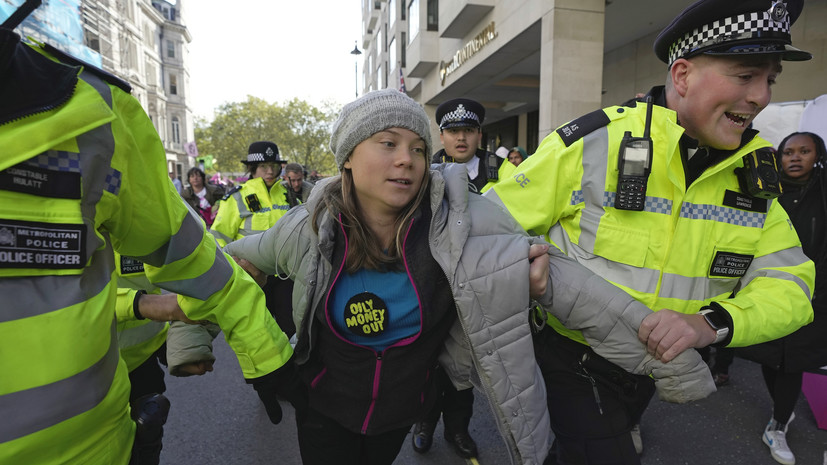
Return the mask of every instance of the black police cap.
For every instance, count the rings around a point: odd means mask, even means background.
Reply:
[[[654,51],[660,60],[670,65],[678,58],[686,58],[700,54],[708,54],[734,56],[753,54],[780,54],[782,60],[795,61],[811,60],[812,55],[791,46],[790,28],[803,10],[803,0],[699,0],[688,7],[669,24],[657,37],[654,44]]]
[[[258,141],[253,143],[249,146],[247,158],[241,162],[247,165],[262,163],[286,163],[286,161],[279,158],[279,149],[275,143],[268,141]]]
[[[448,128],[463,127],[474,127],[479,128],[484,121],[485,113],[484,107],[479,103],[473,100],[461,98],[457,98],[444,102],[438,106],[436,113],[436,121],[441,131]]]

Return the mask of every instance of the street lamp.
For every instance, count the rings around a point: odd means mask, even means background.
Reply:
[[[355,79],[355,90],[356,98],[358,98],[358,56],[363,53],[358,49],[356,40],[354,44],[354,49],[349,53],[354,55],[355,63],[354,61]]]

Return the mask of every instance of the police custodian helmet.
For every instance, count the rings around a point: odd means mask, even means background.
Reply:
[[[247,158],[241,162],[248,166],[253,164],[264,163],[286,163],[286,160],[280,159],[278,146],[274,143],[269,141],[258,141],[253,143],[249,146]]]
[[[444,102],[438,106],[436,113],[436,121],[440,130],[459,127],[471,127],[480,128],[485,116],[485,109],[481,104],[471,99],[458,98]]]
[[[751,54],[779,54],[784,61],[802,61],[812,59],[811,54],[791,46],[790,28],[803,10],[803,0],[699,0],[688,7],[669,24],[657,37],[654,44],[654,50],[658,58],[669,65],[679,58],[687,58],[701,54],[736,56]]]

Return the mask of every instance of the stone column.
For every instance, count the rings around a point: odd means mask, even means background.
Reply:
[[[604,53],[604,28],[605,0],[549,0],[550,6],[542,17],[539,119],[539,134],[540,140],[561,125],[584,114],[600,108],[601,102],[603,57]]]

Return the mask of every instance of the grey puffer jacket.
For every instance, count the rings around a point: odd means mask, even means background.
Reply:
[[[543,380],[534,359],[531,332],[528,322],[529,297],[528,250],[531,243],[541,243],[542,239],[527,236],[509,215],[487,199],[468,193],[466,167],[456,164],[432,165],[430,200],[432,215],[429,234],[431,253],[450,281],[459,317],[439,359],[457,386],[466,386],[473,380],[486,395],[514,463],[542,464],[549,448],[551,436]],[[632,372],[655,375],[663,399],[685,401],[704,397],[714,390],[710,375],[697,353],[689,350],[666,366],[646,354],[645,348],[637,339],[637,327],[650,310],[604,280],[586,278],[590,272],[552,247],[548,292],[540,301],[563,321],[583,330],[597,352]],[[291,210],[271,229],[262,234],[245,238],[227,245],[225,252],[248,260],[266,274],[288,276],[295,281],[293,298],[294,320],[300,331],[295,357],[297,364],[305,363],[314,347],[313,333],[301,324],[316,321],[312,313],[326,293],[324,286],[331,271],[330,260],[336,221],[328,214],[321,216],[318,237],[313,231],[310,220],[329,179],[319,183],[307,203]]]

